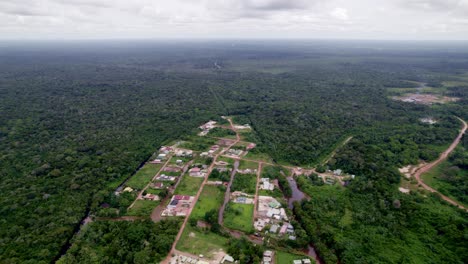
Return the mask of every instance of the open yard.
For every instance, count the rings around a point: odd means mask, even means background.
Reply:
[[[213,145],[215,145],[218,140],[213,138],[208,137],[192,136],[184,140],[184,142],[178,147],[183,148],[190,149],[196,151],[207,151]]]
[[[157,173],[161,168],[163,166],[160,164],[153,164],[147,163],[133,176],[132,176],[126,184],[126,186],[128,186],[134,189],[142,190],[151,180]]]
[[[243,170],[244,169],[258,169],[258,164],[257,162],[242,160],[240,160],[239,167],[239,169]]]
[[[251,232],[253,229],[253,216],[254,204],[238,204],[230,202],[226,208],[224,216],[224,226],[228,227],[228,228],[237,230],[245,232]]]
[[[226,250],[226,246],[228,239],[214,233],[208,231],[204,232],[199,230],[195,227],[189,226],[191,225],[186,225],[182,235],[177,245],[176,244],[176,249],[181,251],[186,252],[197,255],[202,254],[206,257],[209,258],[221,250]]]
[[[184,175],[176,189],[174,193],[175,194],[194,196],[196,195],[204,179],[205,178],[195,177],[190,177],[188,174]]]
[[[262,161],[270,163],[274,161],[272,159],[268,154],[260,152],[254,148],[250,151],[248,153],[245,157],[246,159]]]
[[[275,254],[275,263],[282,264],[293,264],[293,261],[296,260],[300,260],[308,258],[311,259],[307,256],[301,255],[297,255],[281,251],[276,251]]]
[[[154,208],[159,205],[160,202],[158,201],[141,200],[137,200],[132,208],[131,208],[127,211],[126,215],[133,216],[150,216]]]
[[[218,211],[223,202],[224,196],[224,192],[218,186],[210,185],[205,185],[205,186],[192,212],[190,217],[196,219],[203,219],[205,213],[211,210],[215,210]]]

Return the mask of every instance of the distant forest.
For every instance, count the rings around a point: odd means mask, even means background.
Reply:
[[[161,145],[185,135],[204,122],[222,115],[237,115],[254,128],[259,150],[267,153],[277,162],[306,166],[317,166],[341,142],[349,136],[354,138],[326,165],[356,174],[358,178],[344,192],[318,187],[306,179],[299,183],[313,199],[297,207],[296,216],[327,263],[444,263],[463,263],[468,259],[467,214],[444,204],[436,197],[425,198],[417,194],[403,196],[396,190],[401,177],[396,168],[423,160],[433,160],[455,137],[460,126],[457,116],[468,120],[468,85],[458,84],[444,89],[445,95],[460,97],[460,101],[446,105],[426,106],[395,101],[390,98],[389,89],[416,87],[411,81],[425,82],[432,87],[443,88],[443,81],[456,81],[458,76],[468,74],[468,49],[462,45],[363,42],[331,43],[318,41],[301,43],[224,42],[179,44],[167,43],[23,43],[6,42],[0,44],[0,259],[5,263],[49,263],[59,258],[83,218],[100,205],[106,197]],[[132,229],[125,224],[95,225],[88,235]],[[143,221],[136,229],[143,233],[160,227]],[[423,124],[418,119],[431,115],[441,121],[434,125]],[[76,257],[85,256],[86,252],[71,248]],[[97,246],[105,248],[105,240],[96,242]],[[160,259],[163,252],[155,255],[143,256]],[[131,261],[135,254],[121,254]],[[118,236],[112,243],[120,243],[124,238]],[[128,246],[127,251],[139,250]],[[339,222],[345,214],[347,221]],[[336,213],[334,218],[325,212]]]

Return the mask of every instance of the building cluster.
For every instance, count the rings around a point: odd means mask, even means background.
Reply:
[[[172,264],[208,264],[210,263],[199,258],[195,258],[181,255],[176,255],[172,257],[169,263]]]
[[[269,178],[261,178],[261,182],[260,189],[263,190],[268,190],[273,191],[274,189],[274,185],[270,180]]]
[[[191,158],[193,156],[193,152],[192,150],[184,149],[176,149],[175,152],[175,156],[178,157],[186,157]]]
[[[284,208],[282,208],[280,203],[274,198],[269,196],[258,196],[258,213],[257,218],[254,223],[254,228],[258,231],[264,231],[267,233],[282,236],[286,236],[291,240],[296,240],[294,227],[289,223],[289,219]]]
[[[194,196],[182,195],[174,195],[164,211],[163,211],[161,215],[164,216],[186,216],[194,200]]]
[[[208,134],[210,130],[214,128],[217,123],[218,122],[214,121],[211,120],[206,123],[202,125],[199,127],[202,131],[197,135],[202,136],[204,136]]]
[[[229,149],[226,153],[226,155],[232,156],[239,157],[243,154],[243,150],[239,149],[234,149],[233,148]]]
[[[217,152],[220,148],[220,146],[218,145],[215,145],[211,146],[209,151],[203,152],[199,155],[202,157],[213,157],[215,152]]]

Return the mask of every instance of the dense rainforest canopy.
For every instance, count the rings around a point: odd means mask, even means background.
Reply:
[[[468,259],[462,249],[467,247],[467,215],[447,206],[435,197],[403,196],[396,191],[400,177],[396,167],[434,158],[455,136],[460,125],[453,115],[468,119],[466,86],[457,83],[468,71],[468,49],[455,44],[447,46],[368,42],[333,43],[319,42],[309,43],[270,43],[250,42],[233,44],[226,42],[178,44],[159,43],[1,43],[0,50],[0,259],[6,263],[47,263],[59,257],[82,219],[125,179],[161,145],[186,134],[207,120],[224,115],[236,115],[254,128],[259,150],[267,153],[277,162],[295,165],[317,165],[341,142],[349,136],[354,138],[326,164],[331,168],[340,168],[358,176],[346,191],[321,189],[311,182],[300,182],[314,199],[301,205],[296,211],[303,228],[308,232],[327,262],[333,263],[338,259],[344,263],[407,262],[401,255],[402,250],[424,252],[424,257],[409,257],[409,261],[429,260],[454,263]],[[390,98],[395,89],[417,87],[410,81],[423,82],[461,100],[453,104],[432,106],[404,103]],[[112,234],[120,230],[135,229],[122,223],[94,223],[84,235],[84,239],[101,234]],[[95,240],[97,257],[106,255],[105,243],[117,243],[126,239],[117,234],[114,240]],[[130,261],[137,256],[148,258],[143,247],[131,246],[122,256]],[[144,232],[158,227],[141,221],[134,232]],[[441,121],[434,125],[423,124],[420,119],[431,115]],[[71,248],[77,260],[86,254],[86,249]],[[382,258],[369,259],[384,249]],[[457,85],[443,86],[445,81],[451,81]],[[335,216],[319,213],[334,212]],[[169,234],[160,233],[161,239]]]

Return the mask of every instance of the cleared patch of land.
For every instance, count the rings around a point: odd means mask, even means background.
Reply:
[[[160,202],[158,201],[141,200],[137,200],[133,206],[133,207],[128,210],[126,215],[131,216],[149,216],[152,212],[154,208],[158,206]]]
[[[302,255],[298,255],[285,252],[281,251],[276,251],[275,254],[275,263],[282,264],[284,263],[285,264],[293,263],[294,260],[300,260],[309,258],[310,259],[308,256]]]
[[[156,174],[160,169],[163,166],[160,164],[153,164],[147,163],[132,177],[129,180],[126,184],[126,186],[128,186],[134,189],[142,190],[148,183]]]
[[[184,175],[176,190],[175,190],[174,194],[187,195],[192,196],[196,195],[203,181],[203,177],[192,177],[188,175]]]
[[[237,230],[242,231],[248,233],[253,230],[253,216],[254,204],[239,204],[230,202],[227,207],[225,211],[224,220],[224,226],[228,227],[228,228]]]
[[[222,204],[224,197],[224,191],[221,190],[222,187],[211,185],[205,185],[203,190],[190,216],[192,218],[199,220],[204,218],[206,212],[208,212],[211,210],[219,210],[219,208]]]
[[[208,258],[212,257],[221,250],[225,250],[228,238],[224,237],[208,231],[202,231],[195,227],[186,224],[186,226],[179,241],[176,246],[176,249],[181,251],[186,252],[197,255],[201,254]]]

